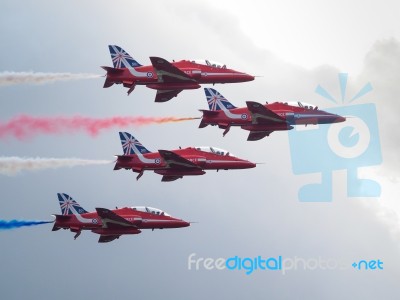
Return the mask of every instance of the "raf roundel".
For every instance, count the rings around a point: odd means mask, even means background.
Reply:
[[[160,158],[156,158],[155,161],[156,164],[160,164],[161,162]]]
[[[147,76],[148,78],[152,78],[153,77],[153,73],[151,72],[147,72]]]
[[[98,222],[98,220],[96,219],[92,219],[92,223],[95,224],[99,223]]]
[[[244,113],[241,115],[241,119],[246,120],[248,117],[248,115]]]

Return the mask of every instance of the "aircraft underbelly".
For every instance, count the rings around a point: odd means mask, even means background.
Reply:
[[[139,234],[141,231],[139,229],[135,228],[99,228],[97,229],[93,229],[92,232],[95,233],[103,235],[113,235],[132,234]]]
[[[160,83],[155,83],[147,84],[146,86],[149,88],[157,90],[180,90],[193,89],[197,89],[201,87],[198,83],[189,82],[187,83],[178,82],[176,83],[172,83],[158,82]]]
[[[157,169],[159,170],[154,170],[155,173],[160,175],[169,176],[185,176],[198,175],[202,175],[206,173],[203,170],[199,169]]]

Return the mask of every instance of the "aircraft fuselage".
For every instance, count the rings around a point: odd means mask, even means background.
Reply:
[[[178,149],[169,151],[161,150],[158,152],[147,153],[138,155],[137,154],[118,156],[114,170],[125,169],[131,169],[135,172],[140,173],[139,179],[144,170],[152,170],[156,173],[164,176],[162,181],[170,181],[174,176],[173,180],[187,176],[201,175],[205,174],[205,170],[215,170],[242,169],[253,168],[257,165],[247,160],[241,159],[231,155],[226,151],[211,147],[203,147],[210,149],[210,152],[202,151],[200,147],[190,147],[183,149]],[[169,160],[167,155],[172,152],[173,156]]]
[[[195,63],[188,60],[182,60],[177,62],[172,62],[171,64],[182,71],[189,77],[193,79],[193,82],[181,82],[178,77],[176,80],[167,80],[165,83],[162,73],[157,76],[157,72],[152,65],[136,67],[137,68],[127,68],[119,69],[119,72],[108,72],[106,81],[108,85],[107,87],[113,84],[124,84],[125,87],[130,87],[133,85],[145,85],[150,88],[158,90],[173,89],[195,89],[200,88],[200,84],[231,83],[244,82],[254,80],[254,76],[249,75],[245,73],[225,68],[219,68]],[[168,76],[166,72],[164,76]],[[107,67],[104,67],[107,71]]]
[[[203,111],[203,116],[200,127],[204,127],[208,125],[215,125],[225,129],[231,126],[240,126],[242,129],[252,131],[276,131],[293,129],[293,125],[326,124],[341,122],[345,121],[346,118],[317,109],[312,109],[293,106],[283,103],[276,102],[274,103],[262,105],[287,121],[286,123],[270,122],[257,123],[253,122],[254,113],[253,115],[247,107],[237,108],[228,110],[208,111]]]

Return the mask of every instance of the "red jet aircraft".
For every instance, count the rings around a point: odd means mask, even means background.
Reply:
[[[158,150],[158,152],[151,152],[144,147],[140,142],[127,132],[119,132],[120,137],[124,153],[124,155],[117,155],[117,159],[114,170],[125,169],[132,169],[133,172],[139,173],[137,180],[143,175],[144,170],[152,170],[158,174],[163,175],[162,182],[168,182],[191,175],[202,175],[207,173],[203,170],[238,169],[255,168],[256,164],[249,161],[238,158],[224,150],[212,147],[190,147],[183,149],[169,150]]]
[[[152,229],[177,228],[190,226],[189,222],[174,218],[159,209],[141,206],[111,210],[103,208],[96,208],[96,212],[88,212],[84,209],[74,200],[68,194],[58,193],[58,197],[62,215],[55,215],[55,222],[52,231],[56,231],[60,229],[70,229],[71,232],[75,232],[75,239],[80,235],[82,230],[91,230],[93,233],[100,234],[99,243],[110,242],[125,234],[137,234],[141,233],[141,229]]]
[[[200,84],[230,83],[252,81],[255,77],[248,74],[229,69],[224,65],[206,60],[183,60],[170,63],[163,58],[155,57],[150,57],[152,65],[147,66],[143,66],[131,57],[128,53],[118,46],[114,45],[109,45],[109,49],[114,67],[101,67],[107,71],[105,83],[103,87],[107,88],[115,84],[122,84],[129,89],[128,95],[132,92],[137,85],[145,85],[149,88],[157,90],[155,102],[165,102],[175,97],[183,90],[200,88]]]
[[[256,102],[246,101],[247,107],[237,108],[233,105],[215,89],[209,88],[205,88],[205,93],[210,110],[202,110],[203,116],[199,128],[203,128],[209,125],[213,126],[217,125],[224,130],[223,137],[227,134],[231,126],[240,126],[242,129],[250,131],[247,141],[252,141],[259,140],[269,135],[274,131],[288,130],[293,129],[292,125],[325,124],[343,122],[347,119],[338,115],[329,113],[318,109],[318,107],[299,102],[284,103],[280,102],[275,102],[270,104],[266,103],[265,105]]]

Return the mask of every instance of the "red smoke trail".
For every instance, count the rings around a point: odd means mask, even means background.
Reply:
[[[0,122],[0,138],[11,136],[20,139],[32,138],[33,137],[40,134],[55,134],[74,133],[80,131],[84,131],[93,136],[96,136],[100,131],[113,128],[118,128],[130,126],[141,126],[166,123],[187,121],[189,120],[200,119],[198,118],[157,117],[145,117],[141,116],[137,117],[123,116],[119,116],[107,118],[95,118],[79,116],[66,117],[62,116],[56,117],[35,117],[27,115],[21,115],[13,118],[7,122]]]

